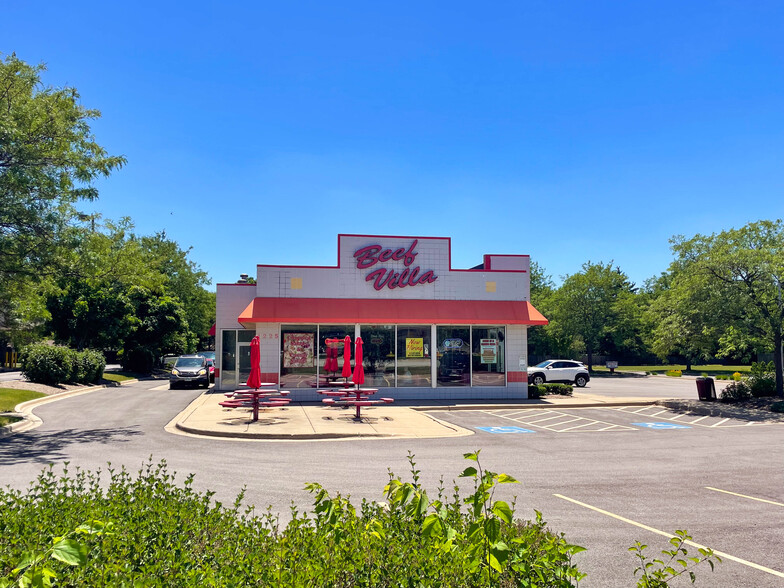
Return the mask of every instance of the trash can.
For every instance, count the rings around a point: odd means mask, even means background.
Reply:
[[[710,377],[697,377],[696,382],[699,400],[704,401],[713,401],[717,399],[715,388],[714,379]]]

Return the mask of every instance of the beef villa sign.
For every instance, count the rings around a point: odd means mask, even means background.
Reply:
[[[357,261],[356,265],[357,269],[368,269],[379,263],[384,263],[392,261],[402,261],[405,267],[402,271],[398,272],[391,268],[385,267],[379,267],[368,274],[365,279],[368,282],[372,282],[375,290],[380,291],[385,287],[392,289],[431,283],[435,282],[438,278],[431,269],[422,273],[419,266],[411,267],[418,253],[414,250],[419,240],[415,239],[407,249],[402,247],[395,249],[385,249],[380,245],[376,244],[363,247],[355,251],[354,257]]]

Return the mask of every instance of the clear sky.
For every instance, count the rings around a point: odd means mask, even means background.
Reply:
[[[47,64],[46,83],[78,87],[84,105],[103,112],[93,131],[110,153],[127,155],[129,165],[100,184],[101,196],[93,208],[111,219],[129,215],[142,235],[165,229],[216,282],[233,282],[243,272],[255,275],[256,263],[335,264],[338,233],[451,236],[453,267],[468,268],[481,262],[483,253],[528,253],[555,278],[578,271],[584,261],[613,261],[637,283],[666,269],[671,259],[668,240],[672,235],[716,232],[763,218],[784,218],[784,3],[763,1],[561,2],[556,1],[476,2],[79,2],[7,2],[0,12],[0,52]]]

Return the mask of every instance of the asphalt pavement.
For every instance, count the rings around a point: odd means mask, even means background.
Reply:
[[[698,586],[784,587],[784,450],[782,425],[705,418],[631,403],[626,407],[618,399],[647,398],[696,398],[694,379],[654,378],[597,378],[578,394],[605,397],[605,405],[579,409],[565,405],[513,410],[500,406],[435,406],[433,416],[471,431],[473,435],[430,439],[412,438],[381,438],[303,441],[239,440],[176,435],[164,429],[202,393],[197,390],[166,391],[159,382],[141,382],[71,397],[35,408],[43,423],[36,429],[0,439],[0,483],[23,489],[48,463],[93,469],[126,466],[134,472],[148,459],[163,460],[182,478],[193,471],[197,488],[215,490],[217,500],[231,501],[243,486],[247,486],[246,500],[260,508],[268,506],[286,516],[291,501],[308,508],[312,499],[303,489],[305,482],[318,481],[331,491],[350,494],[353,500],[381,499],[389,468],[405,479],[408,468],[406,452],[413,451],[423,482],[433,496],[442,476],[447,489],[465,466],[462,454],[481,448],[482,466],[517,477],[521,484],[501,486],[495,498],[517,498],[517,516],[532,519],[537,508],[554,531],[565,532],[568,540],[589,549],[575,558],[581,569],[589,574],[580,587],[633,586],[634,557],[626,551],[637,539],[649,545],[650,552],[668,547],[667,538],[659,534],[687,528],[697,542],[729,555],[715,572],[698,568]]]

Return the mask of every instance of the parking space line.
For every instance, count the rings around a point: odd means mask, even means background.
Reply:
[[[653,417],[663,413],[667,412],[667,410],[661,410],[652,414],[646,416],[650,416]]]
[[[725,418],[709,426],[712,427],[716,427],[730,420],[729,418]]]
[[[547,416],[544,418],[540,418],[538,413],[534,419],[526,419],[520,416],[513,418],[499,412],[491,410],[480,411],[486,414],[500,418],[511,420],[517,423],[541,428],[553,432],[559,433],[593,425],[608,425],[600,429],[593,429],[591,432],[605,431],[610,429],[637,430],[635,427],[631,427],[584,417],[569,418],[573,416],[567,413],[548,410],[547,414],[552,413],[554,416]],[[556,428],[566,424],[583,420],[585,424],[564,429]],[[564,418],[568,420],[556,420]]]
[[[709,415],[708,415],[697,418],[689,424],[694,424],[700,421],[709,417]]]
[[[526,422],[531,423],[537,423],[560,418],[563,416],[561,415],[557,415],[550,417],[531,421],[531,420],[526,421]]]
[[[784,507],[784,503],[781,503],[765,499],[759,498],[754,497],[733,492],[712,487],[705,487],[706,489],[727,494],[748,499],[757,501],[778,506]]]
[[[576,500],[560,494],[554,494],[554,496],[604,515],[651,532],[671,539],[676,537],[676,536],[624,517],[599,508]],[[714,549],[713,553],[723,559],[727,559],[770,574],[779,577],[784,578],[784,573],[731,555]],[[689,540],[683,543],[698,549],[708,549],[708,547]]]
[[[596,423],[590,421],[588,422],[583,424],[568,428],[560,430],[559,432],[565,432],[570,431],[594,424]]]

